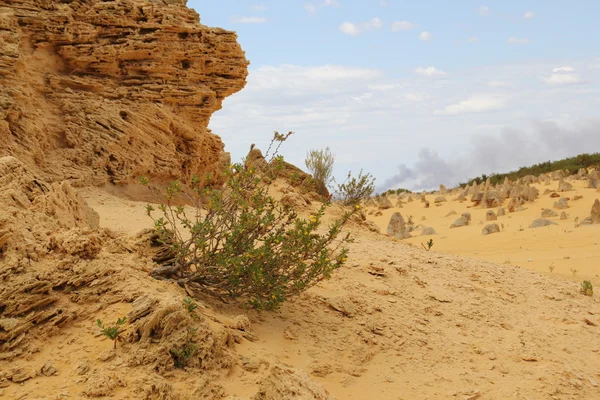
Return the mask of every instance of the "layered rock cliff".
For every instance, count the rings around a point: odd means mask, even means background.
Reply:
[[[15,156],[48,181],[70,180],[75,185],[133,182],[139,175],[146,175],[158,181],[217,172],[229,159],[221,140],[207,128],[210,116],[221,107],[222,99],[244,88],[248,63],[234,33],[200,25],[198,13],[186,7],[186,0],[0,0],[0,156]]]

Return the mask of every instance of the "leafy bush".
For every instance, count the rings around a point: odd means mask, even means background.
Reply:
[[[588,296],[592,296],[593,294],[593,287],[591,281],[586,280],[581,283],[581,290],[580,288],[581,293]]]
[[[334,270],[344,265],[349,250],[344,245],[352,240],[349,234],[341,235],[342,228],[359,209],[353,208],[345,212],[327,228],[324,233],[318,233],[324,213],[330,204],[325,204],[307,220],[301,217],[290,207],[284,205],[269,195],[269,184],[260,178],[272,176],[273,169],[280,168],[283,161],[277,154],[282,143],[290,136],[276,133],[269,148],[276,144],[273,156],[265,166],[258,170],[252,167],[245,167],[242,163],[231,165],[226,173],[227,181],[222,189],[197,187],[199,179],[195,178],[191,183],[191,194],[178,182],[173,182],[166,190],[166,203],[158,207],[161,213],[159,218],[153,218],[154,207],[148,204],[147,213],[154,221],[154,225],[162,243],[170,247],[175,255],[172,265],[159,266],[152,273],[156,278],[173,279],[186,288],[208,293],[223,299],[242,299],[253,308],[270,310],[278,308],[283,301],[300,293],[330,276]],[[193,211],[173,204],[176,197],[186,195],[195,205]],[[202,199],[206,201],[205,210],[201,208]]]
[[[341,202],[343,204],[347,206],[354,206],[358,205],[363,201],[369,198],[373,193],[375,189],[375,179],[368,173],[364,175],[362,169],[357,177],[353,177],[349,171],[347,179],[344,183],[337,185],[336,196]]]
[[[305,161],[306,166],[312,175],[317,186],[317,191],[321,196],[328,197],[329,193],[327,188],[332,181],[333,166],[335,158],[328,147],[323,150],[319,150],[313,149],[308,152]]]
[[[108,337],[109,339],[113,340],[114,344],[113,348],[116,349],[117,345],[117,341],[119,337],[122,332],[121,327],[126,321],[125,317],[118,319],[114,325],[105,327],[100,319],[97,320],[97,325],[100,329],[100,333],[104,336]]]

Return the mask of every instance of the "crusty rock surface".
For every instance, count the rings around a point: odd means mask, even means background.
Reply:
[[[234,33],[200,24],[198,14],[185,6],[185,1],[99,0],[53,2],[36,0],[13,0],[0,4],[0,156],[14,155],[48,182],[69,180],[77,186],[93,184],[134,182],[140,175],[150,176],[156,182],[212,172],[215,181],[221,180],[221,167],[230,161],[219,137],[211,133],[207,126],[211,115],[220,108],[223,99],[244,88],[248,63]]]
[[[318,383],[310,379],[306,373],[300,370],[288,367],[281,364],[275,364],[271,369],[269,375],[261,381],[259,391],[253,398],[253,400],[277,400],[281,399],[298,400],[334,400],[334,398]]]

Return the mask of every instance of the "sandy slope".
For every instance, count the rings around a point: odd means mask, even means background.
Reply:
[[[140,263],[132,248],[103,250],[93,261],[79,261],[76,267],[100,276],[75,293],[56,294],[63,308],[78,307],[78,319],[49,335],[34,338],[38,348],[0,368],[0,392],[7,398],[38,399],[86,398],[83,393],[104,393],[118,399],[244,399],[253,398],[272,365],[282,362],[305,371],[338,399],[600,399],[600,303],[598,294],[589,298],[578,293],[579,285],[558,274],[542,274],[512,265],[503,265],[436,252],[444,241],[440,237],[431,253],[356,226],[351,227],[356,237],[347,266],[335,273],[333,278],[283,306],[279,312],[257,314],[238,307],[207,300],[201,302],[200,319],[183,322],[197,326],[203,336],[203,368],[194,367],[186,371],[169,368],[167,349],[179,340],[165,331],[148,342],[138,340],[136,332],[167,309],[181,310],[180,302],[187,293],[174,284],[154,280],[147,275],[148,262]],[[144,214],[145,203],[125,200],[98,189],[87,189],[80,193],[100,215],[100,226],[131,235],[151,224]],[[131,312],[142,297],[155,299],[159,304],[151,316],[128,325],[127,338],[113,355],[110,343],[97,336],[95,318],[109,319]],[[38,373],[20,385],[1,380],[3,374],[40,370],[47,361],[58,370],[58,375]],[[246,333],[229,328],[238,314],[246,314],[252,322]],[[446,206],[427,210],[441,212]],[[289,395],[263,399],[293,398]],[[281,384],[293,388],[288,379]],[[297,397],[303,399],[326,397]]]
[[[435,251],[487,260],[500,264],[507,263],[550,274],[549,265],[554,267],[553,273],[575,280],[589,279],[600,281],[600,225],[575,227],[575,218],[582,220],[589,215],[592,204],[600,195],[595,189],[587,189],[582,181],[571,182],[576,190],[563,193],[567,198],[582,195],[582,199],[569,202],[570,208],[564,210],[568,215],[568,220],[561,220],[557,217],[548,218],[558,225],[532,229],[528,228],[532,221],[540,217],[542,207],[552,209],[556,198],[541,194],[546,189],[556,190],[559,181],[553,181],[550,186],[535,185],[540,191],[540,198],[532,203],[527,203],[525,211],[509,213],[495,221],[486,222],[485,215],[487,210],[479,207],[471,208],[471,201],[460,202],[454,201],[455,195],[446,195],[447,200],[438,207],[434,205],[434,198],[438,195],[428,195],[431,206],[426,209],[420,201],[405,203],[401,209],[395,208],[382,211],[382,216],[369,216],[385,233],[390,216],[397,211],[407,218],[412,215],[415,223],[434,228],[438,235],[411,238],[405,241],[417,246],[433,237]],[[472,213],[472,224],[466,227],[449,229],[452,222],[466,211]],[[483,227],[490,223],[497,223],[503,227],[502,232],[485,236],[481,234]],[[451,210],[456,211],[458,215],[446,216]],[[572,269],[578,271],[573,277]],[[419,235],[420,229],[412,235]],[[560,215],[562,210],[554,210]]]
[[[336,273],[335,277],[285,306],[279,313],[249,314],[259,341],[245,341],[237,349],[253,373],[238,366],[224,384],[228,393],[247,398],[255,393],[257,381],[266,371],[266,366],[278,360],[307,371],[337,398],[419,399],[448,398],[473,399],[540,398],[600,398],[600,341],[600,303],[597,296],[590,298],[578,294],[578,284],[556,274],[548,276],[510,265],[501,265],[433,252],[428,253],[395,240],[360,229],[356,230],[357,242],[353,245],[348,267]],[[444,239],[436,237],[436,250],[455,248],[462,242],[461,252],[479,257],[497,247],[495,253],[500,260],[512,257],[516,261],[533,255],[520,251],[514,243],[514,229],[527,238],[530,230],[518,231],[518,227],[533,218],[535,205],[530,205],[529,210],[506,217],[505,232],[481,239],[479,221],[485,211],[473,210],[475,226],[460,229],[453,240],[448,230],[437,224],[451,208],[459,212],[458,204],[447,204],[416,213],[421,204],[415,202],[415,218],[425,214]],[[132,233],[144,226],[143,204],[119,199],[98,190],[84,195],[101,216],[101,225]],[[535,231],[537,238],[554,235],[554,245],[544,244],[548,249],[565,242],[564,237],[577,234],[594,252],[590,231],[599,227],[571,229],[576,233],[564,234],[556,226]],[[591,196],[587,195],[568,210],[571,215],[585,216]],[[240,312],[236,307],[219,305],[218,315],[233,315]],[[467,250],[476,247],[479,255]],[[484,239],[494,244],[482,246]]]

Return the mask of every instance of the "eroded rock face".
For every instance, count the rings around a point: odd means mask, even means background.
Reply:
[[[181,177],[210,173],[219,182],[221,167],[230,161],[219,137],[211,133],[207,127],[211,114],[221,108],[222,99],[244,88],[248,63],[234,33],[201,25],[198,14],[185,6],[185,1],[115,0],[111,1],[83,0],[56,2],[37,0],[14,0],[0,5],[0,156],[13,155],[35,170],[46,181],[68,180],[77,185],[134,182],[139,175],[146,175],[159,182]]]

